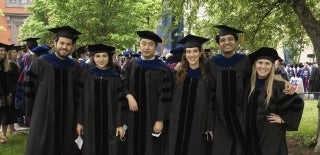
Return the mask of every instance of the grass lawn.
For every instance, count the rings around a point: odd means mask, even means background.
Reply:
[[[7,135],[9,139],[9,141],[5,143],[1,143],[0,146],[0,154],[3,155],[23,155],[25,154],[25,150],[27,139],[27,134],[25,133],[23,133],[15,135],[11,135],[8,133]],[[1,135],[3,134],[1,133],[0,133]]]
[[[319,101],[313,100],[306,100],[305,103],[304,110],[301,122],[298,131],[287,132],[289,138],[292,137],[298,138],[303,140],[304,145],[309,145],[310,142],[312,138],[315,134],[317,129],[317,121],[318,115],[317,102]],[[8,142],[4,144],[0,144],[0,154],[3,155],[24,155],[26,144],[27,136],[26,132],[18,135],[12,135],[8,134],[9,142]],[[0,134],[2,135],[1,131]]]
[[[305,100],[305,104],[302,118],[298,131],[293,131],[287,132],[287,136],[289,137],[293,137],[301,139],[303,139],[303,141],[302,141],[304,145],[310,145],[311,140],[316,133],[318,120],[318,110],[317,106],[318,102],[317,100]]]

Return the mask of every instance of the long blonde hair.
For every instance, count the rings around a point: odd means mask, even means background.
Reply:
[[[272,89],[273,85],[273,81],[275,76],[275,68],[273,64],[270,73],[267,78],[264,85],[262,90],[266,93],[266,97],[265,101],[266,107],[268,106],[271,99],[272,93],[273,93]],[[250,86],[249,100],[252,94],[253,96],[254,89],[255,91],[257,75],[257,70],[254,62],[254,65],[252,65],[252,72],[250,82],[251,82],[250,84],[251,88]]]

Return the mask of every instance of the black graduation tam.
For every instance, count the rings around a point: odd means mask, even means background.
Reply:
[[[266,47],[261,47],[261,48],[254,52],[250,54],[249,55],[249,59],[252,65],[255,61],[259,59],[267,59],[273,62],[274,62],[274,61],[279,59],[279,56],[276,50],[272,48]]]
[[[149,39],[155,42],[156,43],[161,43],[162,41],[161,37],[160,37],[155,33],[151,31],[138,31],[136,32],[141,39]]]
[[[55,33],[56,37],[61,37],[68,38],[74,40],[76,40],[81,33],[73,28],[69,26],[61,26],[63,27],[59,27],[48,29],[48,30],[54,33]]]
[[[174,55],[177,54],[182,54],[184,52],[185,48],[182,46],[177,46],[177,47],[171,50],[170,53]]]
[[[39,46],[32,49],[31,51],[38,55],[42,55],[43,54],[48,53],[51,48],[52,47],[50,47],[46,45],[41,45],[43,46]]]
[[[97,44],[93,45],[88,45],[88,50],[90,53],[90,55],[93,55],[97,53],[107,53],[112,55],[114,53],[115,49],[115,47],[107,45],[101,44]]]
[[[201,47],[201,45],[209,40],[209,39],[198,36],[192,35],[190,34],[188,35],[183,38],[177,43],[185,45],[184,46],[184,48]]]

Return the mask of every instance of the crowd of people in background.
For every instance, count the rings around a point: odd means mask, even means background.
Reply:
[[[223,25],[216,26],[220,31],[215,39],[222,54],[213,54],[212,50],[203,48],[202,44],[210,39],[189,34],[178,42],[182,45],[172,49],[163,59],[156,55],[157,45],[163,41],[159,36],[151,31],[136,31],[140,41],[139,52],[128,50],[115,54],[116,48],[111,45],[97,43],[76,48],[76,42],[81,33],[69,26],[48,29],[55,34],[54,46],[38,45],[37,38],[27,38],[25,47],[0,43],[0,124],[2,128],[0,144],[8,142],[7,132],[17,134],[14,124],[30,127],[26,151],[26,155],[52,155],[75,154],[98,155],[104,154],[115,155],[209,155],[213,154],[230,155],[287,154],[285,131],[298,130],[303,108],[303,100],[297,94],[296,81],[302,81],[303,93],[314,93],[314,98],[318,100],[320,89],[320,71],[316,62],[294,65],[286,64],[278,55],[275,49],[264,47],[247,56],[236,52],[239,30]]]

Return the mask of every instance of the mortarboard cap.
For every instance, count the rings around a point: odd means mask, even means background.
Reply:
[[[16,49],[14,45],[16,44],[10,44],[12,45],[8,45],[7,51],[13,50],[17,50]]]
[[[107,53],[111,55],[114,54],[115,48],[115,47],[107,45],[101,44],[97,44],[93,45],[88,45],[88,50],[90,53],[90,55],[93,55],[97,53]]]
[[[237,33],[245,33],[242,31],[237,29],[224,25],[215,25],[217,26],[213,26],[219,29],[220,30],[216,37],[216,42],[219,43],[219,36],[232,35],[235,37],[236,41],[238,41],[238,37]]]
[[[76,51],[76,53],[81,54],[88,52],[87,51],[87,46],[83,46],[79,47]]]
[[[207,42],[209,39],[198,36],[192,35],[190,34],[188,35],[183,38],[177,43],[185,45],[184,46],[184,48],[201,47],[203,43]]]
[[[1,47],[5,48],[6,52],[10,47],[10,45],[4,44],[5,43],[0,43],[0,47]]]
[[[162,39],[155,33],[151,31],[138,31],[136,32],[141,39],[149,39],[155,42],[156,43],[161,43],[162,41]]]
[[[175,54],[182,54],[184,52],[185,48],[182,46],[177,46],[177,47],[171,50],[170,53],[174,55]]]
[[[37,40],[41,39],[39,38],[34,38],[30,37],[32,38],[27,38],[22,41],[31,42],[37,42]]]
[[[34,47],[38,46],[37,40],[41,39],[39,38],[34,38],[30,37],[32,38],[27,38],[22,41],[25,41],[27,46],[29,49],[33,49]]]
[[[24,49],[25,49],[25,47],[21,45],[17,45],[19,46],[14,46],[14,47],[16,51],[20,51]]]
[[[254,52],[248,55],[249,57],[250,63],[253,64],[254,64],[255,61],[259,59],[267,59],[273,62],[274,62],[274,61],[279,59],[279,56],[276,50],[272,48],[266,47],[261,47],[261,48]]]
[[[61,26],[63,27],[59,27],[48,29],[48,30],[54,33],[55,33],[56,37],[61,37],[68,38],[74,40],[76,40],[81,33],[73,28],[69,26]]]
[[[33,52],[38,55],[40,55],[48,53],[51,48],[52,47],[50,47],[46,45],[41,45],[43,46],[38,46],[30,50]]]

